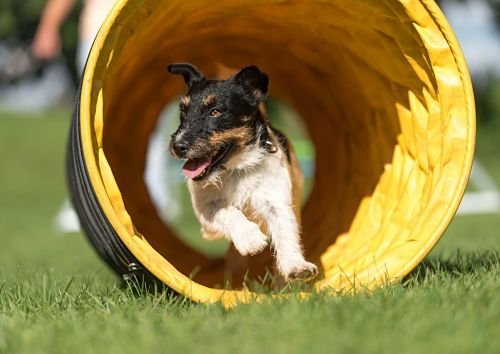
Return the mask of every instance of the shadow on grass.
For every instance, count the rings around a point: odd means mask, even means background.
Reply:
[[[500,279],[500,251],[490,250],[491,251],[464,253],[458,251],[452,257],[428,257],[415,268],[409,275],[404,278],[402,283],[404,288],[412,288],[445,284],[449,280],[472,279],[482,277],[486,274],[490,275],[495,279]],[[151,283],[148,279],[132,277],[122,283],[122,290],[128,290],[131,296],[137,299],[142,299],[150,297],[155,298],[164,298],[171,302],[181,303],[186,306],[192,306],[197,304],[181,294],[177,293],[163,284],[158,282]],[[293,294],[305,290],[303,287],[299,287],[287,286],[276,293],[282,294],[289,293]],[[264,294],[270,294],[276,292],[264,287],[259,287],[260,283],[256,283],[248,289]]]
[[[462,253],[459,251],[453,256],[448,258],[430,257],[421,262],[408,276],[404,278],[403,283],[406,286],[410,286],[421,285],[427,283],[431,280],[447,278],[456,279],[468,276],[476,276],[492,272],[500,273],[500,252],[491,250],[484,252]]]

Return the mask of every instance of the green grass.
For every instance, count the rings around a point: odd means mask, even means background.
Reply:
[[[0,353],[167,353],[427,353],[500,353],[500,242],[499,238],[500,222],[498,215],[489,215],[456,217],[442,240],[427,259],[402,283],[369,294],[329,297],[319,294],[305,301],[300,301],[294,297],[284,300],[240,306],[227,312],[219,305],[197,305],[179,297],[173,298],[164,293],[149,294],[124,287],[97,257],[81,235],[59,235],[53,230],[52,220],[64,197],[65,189],[63,161],[69,122],[67,111],[60,110],[38,119],[0,116]],[[496,143],[500,130],[480,130],[478,151],[482,161],[500,183],[500,154]]]

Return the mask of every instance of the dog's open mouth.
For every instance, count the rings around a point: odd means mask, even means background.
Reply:
[[[209,174],[215,168],[219,166],[232,148],[232,145],[228,145],[221,148],[215,155],[211,156],[207,156],[199,158],[188,159],[185,163],[182,169],[183,174],[187,177],[195,181],[200,180]]]

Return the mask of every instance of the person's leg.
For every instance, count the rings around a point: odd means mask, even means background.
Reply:
[[[83,73],[86,63],[89,54],[92,46],[92,41],[85,40],[83,41],[79,41],[78,43],[76,61],[78,71],[79,69],[80,75],[83,75]]]
[[[178,205],[172,195],[172,183],[169,183],[169,162],[168,139],[173,132],[170,122],[177,114],[177,105],[170,105],[161,113],[155,128],[150,137],[147,151],[146,162],[144,177],[146,185],[155,206],[162,219],[167,222],[173,219],[178,215],[179,211]]]
[[[78,217],[70,202],[69,198],[66,198],[63,203],[56,216],[54,220],[56,230],[62,233],[71,233],[80,231],[80,225]],[[83,75],[83,71],[85,67],[86,61],[92,45],[92,41],[79,41],[77,49],[76,62],[77,69],[80,73],[80,75]]]

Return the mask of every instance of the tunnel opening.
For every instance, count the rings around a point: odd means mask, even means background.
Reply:
[[[121,239],[163,282],[179,291],[196,288],[199,294],[222,295],[214,289],[223,288],[228,276],[224,259],[211,257],[191,247],[177,237],[172,226],[163,221],[152,201],[144,180],[148,142],[163,108],[183,91],[183,83],[165,73],[166,65],[175,62],[192,62],[209,76],[216,76],[218,64],[233,68],[256,64],[271,77],[271,96],[291,106],[303,120],[315,149],[315,170],[313,187],[303,210],[303,242],[307,257],[322,267],[323,274],[315,283],[316,287],[350,288],[353,278],[382,281],[396,279],[417,263],[438,240],[458,205],[472,160],[473,110],[469,81],[457,51],[424,1],[413,4],[411,8],[396,0],[353,3],[347,8],[339,1],[237,1],[229,3],[132,1],[128,0],[116,7],[98,37],[91,54],[83,85],[82,134],[91,171],[106,210]],[[230,275],[234,289],[238,289],[244,276],[257,279],[273,266],[270,252],[249,259],[246,272]]]

